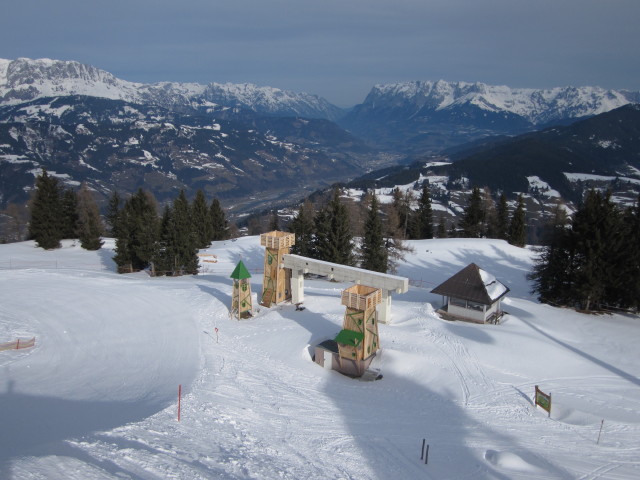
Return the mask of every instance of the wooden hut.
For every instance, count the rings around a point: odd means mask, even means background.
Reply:
[[[278,303],[291,299],[291,270],[283,268],[283,256],[290,253],[290,249],[295,243],[295,235],[291,233],[279,231],[271,231],[260,236],[261,245],[266,247],[265,255],[263,285],[263,290],[260,303],[266,307],[270,307],[272,303]]]
[[[498,323],[503,314],[501,307],[501,302],[505,295],[509,292],[509,288],[500,282],[492,275],[478,267],[475,263],[472,263],[432,290],[431,293],[442,295],[445,299],[444,305],[437,311],[447,318],[464,320],[479,323]]]

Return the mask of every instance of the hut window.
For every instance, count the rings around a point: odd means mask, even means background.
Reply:
[[[450,297],[450,301],[449,299],[450,304],[466,308],[466,301],[463,299],[458,298],[454,297]]]
[[[474,302],[468,301],[467,304],[467,308],[479,311],[483,311],[484,310],[484,306],[481,304]]]

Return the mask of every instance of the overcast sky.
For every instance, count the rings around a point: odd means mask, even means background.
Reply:
[[[606,88],[640,90],[640,0],[185,0],[5,0],[0,17],[0,58],[14,59],[20,57],[75,60],[104,69],[125,80],[141,82],[174,81],[204,83],[215,82],[252,83],[317,94],[338,105],[347,106],[361,103],[374,84],[418,80],[479,81],[491,84],[539,88],[572,85],[598,85]]]

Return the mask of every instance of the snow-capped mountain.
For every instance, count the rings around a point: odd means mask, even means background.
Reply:
[[[334,119],[342,115],[343,111],[320,97],[304,93],[298,93],[271,87],[262,87],[251,84],[212,83],[208,84],[165,82],[149,84],[131,82],[119,79],[110,73],[92,66],[73,61],[21,58],[16,60],[0,59],[0,104],[17,104],[45,97],[83,95],[119,100],[140,104],[152,104],[171,109],[214,104],[245,109],[266,115]]]
[[[487,85],[483,83],[448,82],[442,80],[434,82],[423,81],[375,85],[362,104],[357,106],[340,122],[355,133],[372,139],[376,138],[393,145],[408,144],[409,150],[439,150],[444,147],[486,136],[502,134],[511,135],[525,132],[546,124],[562,123],[603,113],[638,100],[640,96],[638,92],[608,90],[598,87],[563,87],[548,89],[529,89]]]

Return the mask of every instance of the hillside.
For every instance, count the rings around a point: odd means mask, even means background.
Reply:
[[[442,156],[430,157],[405,165],[373,171],[347,183],[352,198],[359,198],[366,189],[375,189],[377,195],[387,202],[394,187],[413,192],[414,198],[418,198],[422,182],[428,181],[433,204],[435,224],[442,215],[450,225],[458,222],[472,187],[477,186],[495,194],[504,193],[513,205],[517,195],[523,194],[526,206],[530,241],[537,241],[539,227],[553,216],[557,203],[562,202],[572,212],[587,189],[611,190],[613,200],[623,207],[635,205],[640,192],[640,106],[631,104],[564,127],[555,127],[514,137],[501,137],[478,141],[444,152]]]
[[[85,180],[103,203],[115,189],[122,194],[132,193],[141,187],[153,192],[160,202],[174,199],[182,188],[191,199],[198,189],[203,189],[209,197],[217,196],[226,204],[235,206],[234,214],[261,207],[263,202],[293,202],[315,189],[355,176],[365,168],[365,163],[375,166],[376,157],[386,161],[387,156],[380,157],[359,140],[327,120],[289,117],[265,118],[249,112],[233,113],[221,108],[210,108],[181,113],[155,105],[135,104],[119,100],[82,96],[42,98],[17,105],[0,105],[0,209],[10,202],[26,204],[37,172],[44,168],[60,178],[65,187],[75,187]]]
[[[36,336],[35,348],[0,352],[0,421],[6,434],[0,440],[0,479],[66,478],[87,480],[132,478],[309,479],[473,478],[478,480],[596,478],[634,479],[640,476],[640,402],[640,352],[634,343],[640,328],[639,318],[620,315],[585,315],[536,303],[524,278],[532,263],[533,251],[490,240],[413,241],[414,252],[400,265],[399,273],[412,279],[409,293],[393,296],[391,325],[380,325],[381,353],[372,364],[384,377],[376,382],[360,382],[320,368],[310,360],[309,346],[338,333],[344,312],[338,296],[347,285],[308,279],[303,312],[287,304],[269,309],[259,308],[254,318],[239,322],[228,317],[231,289],[230,274],[240,256],[251,272],[254,303],[259,292],[264,253],[256,236],[215,243],[207,251],[219,260],[194,277],[149,277],[145,274],[115,275],[111,241],[99,252],[87,252],[67,241],[60,250],[43,251],[26,242],[0,246],[0,342]],[[512,289],[504,307],[508,313],[500,325],[477,325],[444,321],[434,314],[442,299],[427,292],[470,262],[477,263]],[[551,416],[531,404],[535,385],[553,396]],[[427,466],[420,458],[422,439],[430,446]],[[181,420],[177,421],[177,385],[182,385]]]

